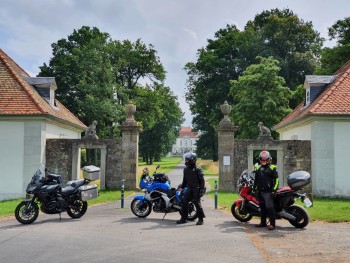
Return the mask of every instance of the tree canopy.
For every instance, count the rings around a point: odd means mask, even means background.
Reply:
[[[278,65],[279,62],[271,57],[267,58],[259,57],[261,63],[248,66],[245,72],[238,79],[231,82],[231,94],[237,99],[238,103],[234,105],[232,113],[234,121],[238,125],[239,129],[237,138],[246,139],[257,138],[259,134],[259,130],[257,124],[262,121],[266,127],[271,127],[277,123],[288,114],[291,110],[289,107],[289,99],[292,93],[285,85],[285,80],[278,75],[280,69]]]
[[[321,55],[321,63],[319,67],[316,72],[318,74],[330,75],[337,71],[338,69],[350,59],[350,17],[338,21],[328,29],[328,35],[330,40],[337,39],[337,45],[332,48],[327,48],[329,47],[323,49]]]
[[[285,80],[288,87],[293,90],[300,84],[304,82],[304,78],[305,74],[310,74],[315,70],[324,39],[320,37],[319,32],[315,31],[311,22],[306,22],[295,14],[289,9],[274,9],[269,11],[265,11],[255,16],[254,20],[248,22],[245,28],[253,28],[255,32],[259,32],[261,37],[262,49],[260,55],[266,57],[272,56],[280,62],[281,71],[280,74]]]
[[[127,40],[112,40],[109,34],[101,31],[95,27],[84,26],[70,34],[67,39],[61,39],[52,44],[53,56],[50,60],[48,65],[44,63],[38,76],[54,76],[58,85],[57,97],[70,111],[86,124],[91,124],[95,119],[98,123],[97,133],[100,138],[119,137],[118,126],[125,118],[124,105],[132,100],[136,104],[138,110],[136,114],[137,118],[144,126],[144,132],[140,137],[140,153],[148,155],[150,159],[159,158],[169,149],[169,145],[174,143],[182,121],[183,115],[176,98],[171,92],[169,87],[164,87],[163,83],[166,73],[153,45],[146,45],[139,39],[134,42]],[[150,150],[156,152],[150,154]],[[145,83],[150,82],[150,84],[140,84]]]
[[[277,61],[280,68],[278,75],[284,79],[289,90],[295,90],[297,86],[303,83],[306,74],[312,74],[316,67],[323,41],[318,32],[314,30],[312,22],[305,22],[289,9],[273,9],[256,15],[254,19],[248,22],[243,31],[232,25],[228,25],[223,29],[218,30],[215,34],[213,39],[209,39],[206,47],[198,50],[196,62],[187,62],[185,68],[188,75],[186,95],[186,99],[194,116],[192,123],[195,130],[200,131],[202,135],[197,144],[197,152],[206,152],[206,156],[217,157],[217,143],[215,129],[222,118],[219,107],[225,100],[234,105],[239,103],[239,98],[235,96],[236,92],[232,91],[230,81],[237,80],[250,65],[259,63],[258,56],[266,58],[272,57]],[[296,92],[293,100],[289,100],[289,107],[293,108],[301,102]],[[272,125],[277,124],[278,120]]]
[[[135,99],[136,104],[140,106],[136,114],[137,119],[143,120],[143,130],[140,136],[140,152],[143,159],[147,164],[151,164],[155,161],[159,161],[161,157],[172,151],[171,150],[173,145],[176,141],[182,122],[183,113],[176,98],[170,88],[158,83],[151,90],[149,87],[143,88],[138,91],[138,95]]]

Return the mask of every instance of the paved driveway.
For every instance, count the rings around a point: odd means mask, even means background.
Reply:
[[[205,197],[203,204],[206,213],[205,224],[201,226],[196,226],[194,221],[184,225],[176,225],[175,221],[179,219],[179,213],[168,214],[163,220],[163,214],[151,213],[149,217],[145,219],[136,218],[131,212],[129,206],[131,198],[125,200],[125,208],[121,209],[119,202],[89,207],[85,216],[77,220],[70,219],[65,213],[60,221],[58,215],[50,215],[40,214],[36,222],[30,225],[20,225],[14,218],[0,222],[0,263],[29,262],[44,263],[70,262],[180,262],[264,262],[263,258],[243,229],[230,215],[214,209],[213,201]]]

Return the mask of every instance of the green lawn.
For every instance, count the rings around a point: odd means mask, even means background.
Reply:
[[[0,216],[3,216],[14,215],[14,211],[16,207],[23,199],[14,199],[16,200],[2,201],[0,203]]]
[[[350,200],[344,199],[322,198],[313,198],[313,207],[307,208],[305,207],[309,214],[311,220],[314,221],[337,222],[350,222]],[[218,191],[218,204],[219,208],[231,212],[231,207],[234,201],[239,198],[238,194],[236,192]],[[214,200],[215,196],[214,189],[214,180],[218,180],[214,178],[215,179],[207,179],[211,186],[212,190],[207,193]],[[302,202],[297,199],[296,204],[303,206]]]
[[[181,163],[182,159],[182,157],[170,157],[168,158],[164,158],[160,161],[159,162],[155,162],[151,165],[147,165],[145,162],[139,161],[138,168],[138,174],[139,176],[142,172],[142,169],[146,167],[148,167],[151,175],[153,173],[157,165],[160,165],[160,167],[157,171],[166,173],[170,171],[179,164]]]

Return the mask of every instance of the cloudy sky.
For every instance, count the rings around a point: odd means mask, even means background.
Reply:
[[[178,97],[181,107],[185,113],[186,120],[185,125],[190,127],[192,118],[184,97],[187,76],[183,68],[187,62],[196,60],[197,49],[207,46],[207,39],[213,39],[215,32],[229,24],[236,24],[239,28],[243,29],[248,20],[252,20],[257,13],[275,8],[288,8],[305,21],[312,21],[314,27],[323,37],[327,39],[327,28],[338,20],[350,16],[350,0],[344,0],[182,0],[1,0],[0,15],[0,47],[33,77],[39,72],[39,66],[49,62],[52,55],[51,44],[71,34],[74,29],[79,29],[83,26],[97,27],[100,31],[109,33],[114,40],[123,40],[127,39],[134,41],[139,38],[146,44],[152,44],[157,51],[161,61],[167,72],[167,78],[165,84],[169,86]],[[333,46],[333,42],[327,42],[326,46]]]

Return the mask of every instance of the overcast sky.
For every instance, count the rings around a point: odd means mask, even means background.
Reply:
[[[39,66],[49,62],[52,55],[51,44],[73,33],[73,29],[79,29],[83,26],[97,27],[100,31],[109,33],[113,40],[123,40],[127,39],[134,41],[139,38],[146,44],[152,44],[157,51],[161,61],[167,72],[166,85],[170,87],[178,98],[186,119],[185,126],[190,126],[192,118],[184,97],[187,75],[183,69],[185,64],[190,61],[195,61],[198,48],[207,46],[207,39],[213,39],[215,32],[229,24],[235,24],[242,30],[249,19],[253,20],[255,15],[265,10],[289,8],[303,20],[312,22],[316,30],[321,33],[322,37],[327,38],[327,29],[338,20],[350,16],[350,0],[197,0],[1,0],[0,15],[0,47],[33,77],[39,72]],[[327,42],[326,46],[331,46],[335,43]]]

